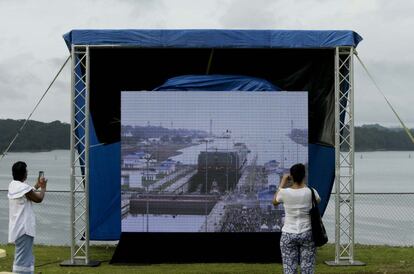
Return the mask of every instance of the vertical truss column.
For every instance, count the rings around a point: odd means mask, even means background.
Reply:
[[[327,261],[327,265],[364,265],[364,263],[354,260],[354,147],[354,77],[353,63],[354,47],[337,47],[335,54],[335,261]]]
[[[70,135],[71,139],[70,143],[71,155],[70,161],[71,166],[70,183],[70,205],[71,209],[70,220],[71,258],[61,263],[61,266],[96,266],[100,264],[99,262],[90,260],[89,247],[89,148],[89,78],[90,58],[88,46],[77,46],[73,45],[71,53],[71,130]]]

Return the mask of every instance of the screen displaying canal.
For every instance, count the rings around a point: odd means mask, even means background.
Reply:
[[[288,172],[291,165],[298,163],[308,164],[308,97],[306,92],[147,92],[123,91],[121,95],[121,154],[122,232],[259,232],[280,231],[284,220],[283,205],[273,207],[272,198],[277,188],[282,174]]]

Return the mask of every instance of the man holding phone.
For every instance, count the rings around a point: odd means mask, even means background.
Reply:
[[[47,181],[44,177],[44,173],[39,171],[39,176],[34,188],[25,183],[28,174],[26,162],[18,162],[14,163],[12,168],[13,180],[9,185],[8,191],[9,205],[9,235],[8,239],[10,243],[15,243],[15,256],[13,266],[13,273],[34,273],[34,268],[33,243],[35,235],[35,217],[32,205],[33,202],[37,203],[41,203],[45,196]],[[39,189],[40,187],[40,191],[35,191]]]

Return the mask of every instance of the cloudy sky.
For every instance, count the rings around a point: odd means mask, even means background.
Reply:
[[[74,0],[68,1],[24,0],[0,0],[0,118],[8,118],[21,119],[27,116],[69,53],[61,36],[72,29],[87,28],[203,28],[276,29],[351,29],[357,31],[364,39],[357,48],[359,56],[363,59],[382,88],[403,119],[410,127],[414,127],[414,118],[412,104],[414,100],[414,51],[412,47],[414,40],[414,17],[411,13],[414,9],[414,1],[398,0],[391,1],[385,0],[310,0],[306,1],[292,0],[208,0],[203,1],[189,0],[154,0],[150,1],[138,0]],[[356,87],[355,100],[356,124],[379,123],[390,126],[397,126],[398,122],[357,62],[355,62],[355,81]],[[68,122],[70,113],[70,81],[68,66],[34,115],[32,119],[43,121],[59,120]]]

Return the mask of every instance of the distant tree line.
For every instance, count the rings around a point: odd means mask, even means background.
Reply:
[[[30,120],[13,145],[10,150],[10,152],[19,152],[26,151],[24,152],[47,151],[61,149],[70,149],[70,125],[59,121],[55,121],[48,123],[46,123]],[[25,120],[0,119],[0,154],[3,153]]]
[[[360,127],[355,127],[355,151],[376,151],[380,150],[397,151],[401,151],[414,150],[414,144],[408,136],[406,132],[401,128],[387,128],[377,124],[373,125],[364,125]],[[414,128],[409,131],[414,135]]]
[[[10,151],[13,152],[25,151],[29,152],[40,151],[48,151],[58,149],[69,149],[70,143],[70,125],[59,121],[45,123],[31,120],[16,141]],[[414,150],[414,145],[409,138],[404,130],[400,128],[387,128],[376,124],[374,125],[365,125],[355,128],[355,145],[356,151],[367,151],[390,150],[399,151],[410,150]],[[160,127],[127,127],[123,128],[124,132],[132,131],[133,135],[137,134],[147,138],[150,137],[172,138],[178,136],[182,137],[185,136],[207,136],[206,132],[202,131],[179,129],[170,130]],[[0,119],[0,154],[4,151],[24,121],[22,120]],[[414,129],[410,129],[413,135]],[[149,133],[145,131],[149,129]]]

